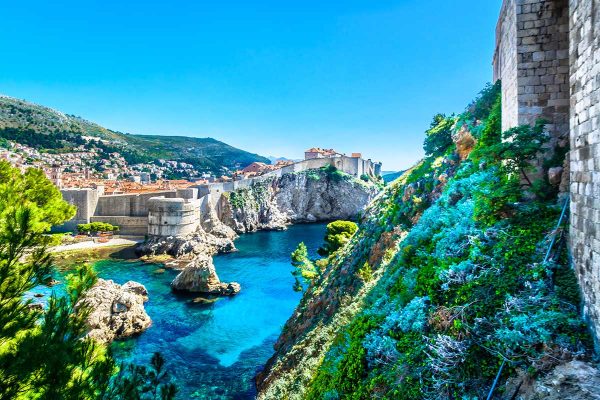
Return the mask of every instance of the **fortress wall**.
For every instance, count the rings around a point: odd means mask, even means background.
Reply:
[[[76,214],[73,218],[62,225],[53,228],[53,231],[60,232],[75,231],[78,224],[90,223],[90,218],[94,215],[99,196],[97,190],[89,188],[87,189],[66,189],[60,190],[64,200],[71,204],[75,205],[77,209]]]
[[[567,137],[570,143],[569,163],[570,197],[570,225],[569,242],[572,260],[582,290],[585,312],[600,350],[600,103],[600,0],[504,0],[497,28],[497,46],[494,58],[494,77],[502,80],[503,115],[502,127],[506,129],[521,124],[533,124],[537,118],[543,118],[551,122],[547,127],[554,140],[554,144],[562,145]]]
[[[176,189],[176,196],[177,198],[190,199],[197,199],[198,197],[198,190],[197,188],[193,188],[189,187],[191,188],[180,189]]]
[[[194,186],[198,191],[198,198],[201,198],[209,194],[210,194],[211,188],[210,190],[212,184],[204,184],[200,185]]]
[[[156,236],[184,236],[192,233],[196,231],[200,223],[200,207],[202,202],[200,200],[190,201],[186,201],[181,198],[173,198],[155,197],[150,200],[147,221],[147,230],[148,234]]]
[[[92,216],[89,222],[102,222],[109,223],[113,225],[119,226],[119,234],[128,236],[145,236],[148,232],[148,217],[116,216]]]
[[[517,63],[517,37],[516,0],[508,0],[503,3],[496,29],[496,48],[493,61],[494,81],[502,80],[502,131],[518,125],[518,102]]]
[[[63,190],[63,198],[77,206],[77,216],[62,227],[58,227],[57,230],[75,230],[77,224],[93,221],[107,222],[120,227],[122,234],[129,235],[149,234],[173,236],[183,235],[196,229],[196,223],[200,221],[200,212],[208,213],[210,203],[220,208],[222,194],[240,189],[249,188],[257,182],[280,177],[288,173],[295,173],[313,169],[317,169],[332,165],[341,170],[357,177],[364,173],[375,173],[374,164],[369,160],[343,156],[328,158],[321,158],[305,160],[286,166],[258,177],[239,181],[198,185],[189,188],[148,193],[141,193],[103,196],[96,189],[81,189]],[[155,197],[163,197],[166,205],[169,199],[177,199],[172,205],[182,200],[185,204],[195,204],[192,211],[186,209],[177,210],[153,209],[150,204]],[[193,218],[195,222],[191,222],[188,218]]]
[[[570,61],[571,73],[570,77],[571,95],[570,124],[571,133],[570,140],[570,197],[571,201],[570,234],[570,244],[572,256],[586,305],[584,311],[595,334],[596,339],[600,338],[600,0],[570,0]]]
[[[251,187],[254,183],[255,180],[253,179],[244,179],[246,180],[242,180],[233,182],[233,189],[236,190],[247,188]]]
[[[162,196],[170,198],[174,198],[178,195],[175,190],[165,191],[149,193],[100,196],[96,209],[95,216],[144,216],[148,215],[148,200],[153,197]]]
[[[494,79],[502,79],[502,127],[503,131],[516,126],[527,124],[533,125],[537,119],[542,118],[548,122],[546,127],[556,143],[566,145],[569,126],[569,85],[568,81],[569,71],[568,43],[569,21],[567,0],[504,0],[496,31],[497,43],[494,59]]]

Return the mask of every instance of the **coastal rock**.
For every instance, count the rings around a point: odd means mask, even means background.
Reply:
[[[581,400],[600,399],[600,371],[594,366],[589,363],[581,361],[571,361],[557,366],[546,374],[534,380],[522,374],[509,380],[506,385],[506,392],[509,398],[513,398],[519,400]]]
[[[365,182],[343,173],[319,169],[301,172],[284,174],[280,177],[272,177],[257,181],[253,185],[222,196],[219,205],[220,212],[219,218],[238,233],[250,232],[260,230],[280,230],[292,223],[300,223],[346,219],[354,219],[377,194],[379,190],[375,185]]]
[[[453,140],[455,143],[457,152],[461,160],[465,160],[473,149],[475,147],[476,141],[471,132],[465,124],[453,135]]]
[[[199,256],[189,263],[176,277],[171,283],[171,287],[176,290],[216,295],[236,295],[240,290],[240,285],[234,282],[228,283],[221,282],[216,273],[212,258],[208,257]]]
[[[139,245],[136,251],[141,255],[150,255],[167,254],[177,258],[184,256],[207,255],[213,255],[217,253],[227,253],[235,250],[235,246],[231,234],[235,237],[235,233],[227,228],[217,228],[220,236],[209,233],[200,228],[192,234],[184,237],[169,236],[165,237],[154,236]]]
[[[152,322],[144,308],[144,302],[148,300],[148,293],[145,287],[137,282],[130,281],[121,286],[110,280],[98,279],[97,283],[85,293],[84,297],[77,303],[76,308],[89,307],[90,313],[87,319],[89,329],[88,336],[105,343],[139,334],[151,326]]]

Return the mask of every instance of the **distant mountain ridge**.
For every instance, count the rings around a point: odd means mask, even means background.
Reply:
[[[270,163],[268,158],[239,149],[209,137],[200,138],[181,136],[137,135],[124,133],[106,128],[77,116],[68,114],[43,106],[0,94],[0,138],[10,140],[35,147],[39,150],[46,150],[58,152],[65,152],[80,145],[91,137],[96,144],[109,151],[120,151],[130,163],[151,162],[161,159],[185,162],[191,164],[198,169],[217,174],[244,167],[256,161]]]
[[[267,158],[269,159],[270,163],[274,165],[275,164],[280,161],[290,161],[295,162],[302,161],[299,159],[290,159],[285,157],[281,157],[269,156]]]

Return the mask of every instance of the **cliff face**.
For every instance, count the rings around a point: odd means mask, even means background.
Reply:
[[[361,181],[339,171],[328,169],[319,169],[297,173],[293,173],[255,183],[249,188],[241,189],[223,196],[221,202],[219,219],[239,233],[273,229],[283,229],[287,224],[355,218],[376,195],[379,191],[374,184]]]
[[[360,229],[346,246],[335,254],[328,267],[308,289],[296,310],[285,325],[275,347],[275,353],[256,380],[259,391],[258,399],[303,399],[307,389],[327,350],[331,345],[340,331],[362,310],[362,304],[366,296],[377,284],[397,252],[399,246],[407,232],[405,222],[418,220],[423,206],[437,197],[448,174],[452,174],[456,166],[455,162],[443,162],[433,173],[435,184],[430,191],[425,190],[425,179],[408,180],[409,174],[404,175],[385,189],[365,208],[360,221]],[[359,276],[359,270],[366,262],[373,271],[373,278],[367,282]],[[404,218],[399,219],[393,214],[402,209]]]
[[[329,259],[325,270],[312,283],[275,344],[275,353],[257,378],[258,399],[418,399],[485,398],[503,361],[507,364],[500,376],[499,395],[508,391],[505,381],[519,370],[538,377],[590,355],[589,337],[578,314],[579,291],[563,245],[550,246],[562,208],[557,202],[558,180],[544,179],[524,188],[520,175],[528,173],[527,162],[519,163],[529,152],[542,150],[541,135],[526,126],[502,138],[500,124],[500,97],[498,84],[483,91],[479,98],[457,117],[436,116],[425,142],[427,157],[390,186],[369,205],[352,240]]]

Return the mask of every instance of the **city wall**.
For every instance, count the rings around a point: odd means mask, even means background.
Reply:
[[[356,157],[338,156],[336,157],[304,160],[254,178],[229,182],[200,185],[186,189],[169,190],[137,194],[103,195],[101,190],[93,189],[65,189],[61,191],[65,200],[77,206],[77,214],[74,219],[57,228],[57,231],[75,231],[78,224],[93,222],[105,222],[120,226],[120,235],[140,236],[145,235],[175,236],[186,235],[196,230],[203,213],[220,205],[219,200],[223,193],[251,187],[257,182],[279,177],[288,173],[296,173],[312,169],[317,169],[331,165],[346,173],[358,177],[364,174],[374,176],[380,175],[380,164]]]
[[[144,217],[148,216],[148,202],[152,197],[163,196],[168,198],[172,198],[176,197],[176,191],[172,190],[170,191],[163,191],[150,193],[134,194],[127,194],[100,196],[98,200],[96,209],[94,213],[95,216],[121,216]]]
[[[570,218],[569,245],[572,263],[579,281],[584,301],[584,314],[588,319],[599,349],[600,325],[600,0],[504,0],[497,27],[497,45],[493,63],[495,79],[502,79],[502,124],[503,130],[522,124],[532,124],[540,117],[549,122],[547,128],[553,139],[553,145],[570,145],[564,178],[570,181]]]
[[[569,122],[569,18],[568,0],[504,0],[496,31],[496,49],[493,62],[494,80],[502,79],[502,129],[506,130],[513,127],[526,124],[533,125],[539,119],[543,119],[547,122],[546,129],[554,139],[552,144],[567,145],[568,140]]]
[[[69,189],[61,190],[64,199],[71,204],[76,205],[76,213],[75,217],[67,222],[57,229],[57,231],[67,232],[68,231],[75,232],[78,224],[82,224],[89,223],[91,218],[95,212],[99,197],[98,190],[89,188],[91,189]]]
[[[570,77],[571,97],[570,120],[570,186],[571,202],[570,235],[572,256],[582,290],[586,306],[584,312],[590,319],[596,338],[600,338],[600,0],[570,0]]]

